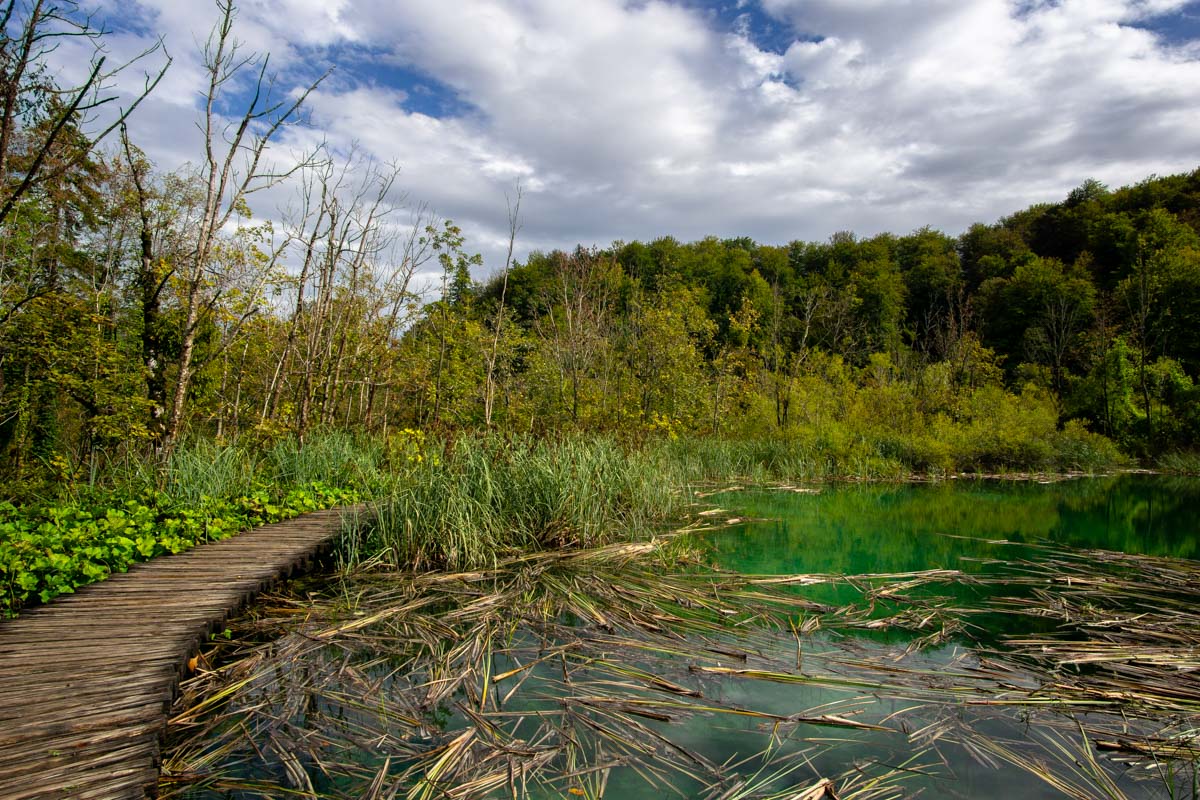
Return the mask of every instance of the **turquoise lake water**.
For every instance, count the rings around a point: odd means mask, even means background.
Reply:
[[[764,574],[827,573],[854,575],[952,569],[983,576],[996,574],[1013,561],[1043,559],[1046,546],[1189,559],[1200,557],[1200,480],[1143,474],[1037,483],[1030,481],[950,481],[932,484],[856,484],[801,488],[795,491],[741,491],[709,498],[730,510],[754,520],[705,536],[713,564],[733,571]],[[976,798],[1054,798],[1068,796],[1025,771],[1008,765],[989,766],[960,748],[942,747],[938,755],[946,760],[939,778],[908,780],[904,790],[924,796]],[[913,749],[889,734],[859,735],[860,745],[837,751],[824,761],[829,772],[838,769],[838,758],[863,761],[898,760]],[[984,615],[973,621],[987,629],[973,631],[972,641],[1002,648],[1002,637],[1052,630],[1055,624],[1022,616]],[[1172,791],[1165,780],[1127,773],[1117,766],[1110,770],[1120,790],[1130,797],[1195,797],[1190,777],[1178,778]],[[979,730],[1008,741],[1044,739],[1029,727],[1027,714],[979,714]],[[981,594],[1023,594],[1026,590],[1001,584],[982,588],[947,586],[939,591],[967,607],[979,602]],[[772,687],[772,703],[780,710],[837,698],[825,692],[808,697],[787,687]],[[854,644],[877,657],[890,649],[898,652],[914,637],[902,633],[863,638]],[[922,656],[934,671],[971,653],[970,643],[960,642],[923,652]],[[804,591],[813,598],[835,604],[853,602],[859,593],[850,587],[813,586]],[[882,719],[903,704],[878,700],[868,715]],[[968,720],[976,710],[948,704],[942,711]],[[748,688],[751,693],[764,692],[760,684]]]
[[[798,637],[786,629],[773,633],[730,611],[731,624],[718,638],[731,649],[747,648],[741,659],[720,659],[701,641],[680,644],[682,654],[630,665],[660,673],[702,697],[688,702],[756,712],[759,716],[691,712],[666,720],[645,718],[645,735],[655,748],[677,748],[720,768],[728,778],[724,794],[682,774],[660,781],[644,768],[620,762],[605,763],[604,798],[799,798],[822,778],[833,779],[841,798],[933,797],[1036,800],[1071,796],[1038,776],[1037,761],[1099,797],[1109,781],[1122,798],[1195,798],[1194,782],[1188,764],[1148,766],[1094,752],[1084,731],[1124,724],[1102,713],[1062,712],[1032,704],[1017,707],[953,699],[955,683],[1023,686],[1035,679],[1005,661],[1008,637],[1053,632],[1058,621],[1025,614],[965,613],[997,598],[1025,597],[1037,587],[1006,583],[1005,575],[1021,576],[1020,563],[1038,564],[1057,553],[1097,550],[1190,560],[1200,559],[1200,480],[1141,475],[1050,482],[953,481],[931,484],[851,484],[733,491],[705,498],[743,521],[689,536],[692,552],[711,567],[744,575],[886,575],[936,570],[959,570],[968,579],[914,588],[912,596],[888,599],[889,612],[936,603],[963,610],[968,626],[924,643],[925,629],[872,628],[869,622],[884,613],[873,605],[852,625],[825,624]],[[539,667],[505,707],[506,712],[554,712],[562,679],[552,667]],[[360,665],[376,695],[412,686],[378,652],[352,656],[334,647],[326,657]],[[830,607],[865,607],[867,580],[797,587],[787,591]],[[520,633],[506,655],[496,655],[489,674],[502,674],[548,645],[543,633]],[[283,780],[283,766],[242,751],[230,759],[241,774]],[[429,720],[447,736],[478,723],[445,704]],[[313,785],[332,796],[354,797],[366,789],[348,782],[317,780]],[[1176,733],[1196,720],[1138,720],[1135,727]],[[788,680],[764,680],[721,674],[726,667],[785,674]],[[325,697],[304,711],[344,718],[349,711]],[[584,727],[586,752],[605,753],[603,734]],[[570,797],[568,781],[526,794],[531,797]],[[553,763],[548,769],[589,774],[590,765]],[[587,658],[603,659],[610,654],[603,642],[584,648]],[[195,792],[192,797],[260,797],[264,794]],[[594,795],[598,782],[580,777],[581,790]],[[1088,778],[1092,756],[1103,778]],[[764,721],[764,713],[794,720],[786,723]],[[1014,758],[998,757],[992,746],[1004,747]],[[286,724],[303,731],[304,719],[292,718]],[[373,770],[379,759],[363,752]],[[814,719],[831,714],[834,725]],[[347,684],[347,697],[362,688]],[[805,625],[803,614],[788,624]],[[511,797],[506,789],[488,797]],[[584,637],[589,623],[577,622]]]

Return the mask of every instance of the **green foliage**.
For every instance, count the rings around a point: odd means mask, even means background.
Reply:
[[[21,505],[0,501],[0,614],[11,614],[27,603],[44,601],[159,555],[179,552],[202,542],[225,538],[242,530],[324,508],[351,503],[386,492],[394,478],[384,467],[384,447],[379,442],[338,432],[313,433],[302,447],[295,438],[281,438],[266,448],[219,444],[200,438],[179,447],[161,472],[152,463],[130,458],[116,465],[94,485],[80,484],[67,460],[55,457],[47,465],[58,472],[64,490],[50,499],[33,500]]]
[[[343,536],[339,549],[348,564],[383,563],[398,568],[476,569],[521,552],[567,546],[595,546],[645,535],[657,525],[679,517],[689,498],[685,488],[698,482],[728,481],[773,482],[838,478],[900,479],[915,471],[1105,469],[1123,462],[1112,443],[1075,421],[1055,430],[1056,408],[1044,392],[1032,389],[1014,395],[992,386],[973,391],[958,420],[937,414],[930,430],[920,427],[903,434],[881,423],[865,424],[884,402],[901,403],[902,386],[893,392],[863,392],[842,419],[825,421],[790,437],[732,439],[676,435],[670,422],[658,416],[648,428],[653,437],[639,445],[621,444],[609,437],[551,439],[526,437],[468,436],[449,441],[427,438],[419,431],[407,430],[393,436],[385,448],[395,477],[389,494]]]
[[[724,439],[712,437],[683,437],[669,445],[669,459],[678,461],[681,472],[695,480],[745,479],[751,482],[813,480],[848,477],[864,479],[898,479],[914,474],[938,475],[961,472],[1105,471],[1128,463],[1109,439],[1089,431],[1083,422],[1071,419],[1058,428],[1058,411],[1049,393],[1031,386],[1016,394],[992,384],[964,392],[953,392],[939,401],[921,395],[931,381],[928,376],[923,387],[899,380],[860,388],[845,384],[840,388],[813,377],[799,389],[806,416],[783,437]]]
[[[1166,472],[1184,475],[1200,475],[1200,452],[1192,451],[1180,451],[1162,455],[1157,462],[1158,468]]]
[[[453,442],[428,441],[407,434],[397,449],[407,468],[391,493],[345,534],[339,550],[350,564],[376,559],[401,568],[439,567],[465,569],[491,565],[504,556],[530,549],[604,544],[642,533],[647,527],[677,518],[686,500],[678,461],[655,449],[629,451],[610,438],[550,440],[493,436],[459,438]]]
[[[903,468],[898,462],[881,457],[862,441],[844,435],[843,428],[805,439],[722,439],[711,437],[684,437],[662,444],[661,449],[664,460],[674,464],[676,470],[694,481],[715,481],[738,480],[756,483],[829,479],[851,475],[863,478],[900,478]]]
[[[504,387],[509,408],[524,408],[529,429],[655,429],[666,419],[674,433],[785,439],[813,447],[825,464],[805,471],[862,472],[1099,468],[1122,460],[1099,437],[1111,437],[1127,452],[1144,457],[1165,447],[1194,446],[1198,431],[1192,405],[1199,364],[1191,355],[1199,290],[1194,182],[1176,177],[1117,192],[1089,180],[1061,203],[1031,207],[991,226],[976,225],[957,240],[927,228],[899,238],[886,234],[864,240],[843,231],[823,243],[792,242],[786,249],[761,246],[747,239],[616,243],[610,251],[618,270],[604,296],[618,299],[595,326],[564,328],[561,305],[538,303],[558,287],[567,254],[536,254],[509,275],[518,322],[528,336],[528,355],[514,359]],[[575,357],[586,342],[587,360]]]
[[[319,482],[375,493],[388,477],[381,467],[384,456],[383,447],[377,438],[331,430],[309,435],[302,444],[295,436],[278,439],[264,452],[262,467],[263,479],[273,485],[303,485]]]
[[[1087,472],[1099,472],[1122,466],[1128,466],[1131,462],[1129,458],[1123,454],[1112,440],[1089,430],[1085,422],[1077,419],[1071,419],[1064,424],[1061,430],[1056,430],[1049,438],[1050,449],[1054,456],[1056,468]]]
[[[1099,468],[1112,455],[1100,435],[1139,459],[1199,447],[1200,297],[1200,174],[1158,178],[1115,191],[1089,180],[1057,204],[1041,204],[954,237],[924,227],[906,235],[835,233],[827,241],[761,245],[745,237],[681,242],[672,238],[531,254],[499,279],[480,285],[471,276],[482,265],[453,221],[421,220],[398,273],[375,261],[379,249],[311,239],[302,276],[286,274],[268,251],[269,229],[244,227],[212,244],[212,266],[225,277],[190,327],[181,268],[192,246],[185,210],[197,203],[197,185],[184,176],[152,176],[149,164],[129,162],[94,161],[66,184],[28,195],[0,231],[0,494],[25,500],[104,482],[121,465],[136,465],[168,438],[193,444],[171,455],[168,471],[136,479],[188,502],[249,491],[255,481],[324,481],[357,488],[377,480],[383,452],[371,442],[403,429],[455,435],[483,430],[542,435],[587,431],[631,438],[707,435],[793,442],[805,449],[801,474],[891,475],[919,471]],[[423,306],[409,289],[407,268],[441,271],[441,295]],[[159,250],[146,257],[131,234],[145,226]],[[354,212],[309,200],[342,219],[377,219],[374,213]],[[168,414],[177,385],[184,385],[185,419]],[[193,345],[188,376],[179,367],[185,340]],[[385,233],[372,229],[346,235],[365,242]],[[236,453],[205,441],[245,443]],[[272,288],[291,302],[264,303]]]
[[[126,571],[132,564],[166,554],[179,553],[201,543],[226,538],[242,530],[320,509],[358,501],[359,493],[315,482],[283,491],[262,489],[228,498],[201,497],[196,504],[181,503],[162,492],[146,492],[106,508],[86,507],[71,503],[19,508],[8,502],[0,502],[0,616],[10,616],[29,603],[44,602],[115,573]]]
[[[163,489],[166,496],[183,503],[197,504],[207,497],[227,497],[248,491],[254,483],[258,469],[254,452],[238,445],[221,445],[206,439],[197,439],[179,448],[173,453],[167,466]]]

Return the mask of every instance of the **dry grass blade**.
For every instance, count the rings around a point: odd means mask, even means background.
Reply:
[[[934,774],[909,757],[930,747],[935,762],[950,763],[959,747],[990,768],[1023,770],[1070,797],[1121,796],[1113,762],[1095,754],[1098,745],[1141,763],[1196,757],[1188,732],[1196,728],[1198,618],[1180,598],[1196,573],[1184,564],[1052,551],[1044,563],[1017,562],[970,578],[952,570],[820,578],[861,589],[861,601],[838,607],[817,604],[800,593],[819,576],[744,577],[665,560],[653,544],[517,555],[492,569],[415,575],[361,574],[346,579],[347,591],[279,603],[288,613],[250,618],[238,627],[244,637],[223,645],[231,664],[185,686],[186,711],[174,717],[178,743],[169,755],[169,770],[218,785],[224,771],[269,766],[286,775],[279,789],[324,798],[395,795],[421,800],[443,797],[605,795],[614,775],[635,776],[661,791],[726,800],[868,799],[901,797],[905,781],[929,784]],[[971,620],[987,614],[1015,620],[1050,619],[1063,628],[971,643]],[[759,751],[735,764],[723,763],[692,744],[698,726],[734,734]],[[865,741],[891,748],[869,768],[839,775],[822,767],[837,749]],[[960,609],[931,591],[961,581],[981,593],[978,605]],[[1008,737],[979,735],[976,724],[1009,730]],[[1018,740],[1018,713],[1035,733]],[[1164,711],[1193,724],[1162,725]],[[780,696],[796,706],[779,712]],[[1070,729],[1086,713],[1087,728]]]

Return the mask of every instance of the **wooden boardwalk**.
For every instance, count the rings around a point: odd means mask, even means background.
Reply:
[[[90,800],[152,797],[159,774],[160,741],[166,725],[166,716],[187,662],[210,632],[221,629],[226,618],[272,582],[306,567],[337,533],[342,515],[356,509],[335,509],[265,526],[225,540],[145,563],[8,621],[0,621],[0,800]]]

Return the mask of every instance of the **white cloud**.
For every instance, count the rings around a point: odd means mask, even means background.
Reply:
[[[1036,201],[1058,199],[1089,175],[1114,184],[1196,167],[1200,132],[1189,120],[1200,101],[1200,63],[1195,45],[1171,47],[1134,23],[1184,7],[1178,0],[921,0],[757,0],[759,6],[795,32],[796,41],[783,55],[756,47],[746,22],[724,31],[703,11],[659,0],[459,0],[451,5],[415,0],[255,0],[242,8],[237,32],[250,49],[272,51],[272,61],[294,84],[335,53],[359,53],[311,98],[312,119],[338,148],[355,141],[379,159],[403,163],[402,188],[458,222],[494,265],[505,238],[504,194],[519,177],[526,188],[524,246],[568,246],[656,236],[749,235],[768,242],[825,237],[838,229],[907,231],[926,223],[956,232],[974,220],[990,220]],[[146,26],[163,34],[177,60],[168,83],[140,115],[143,146],[166,167],[201,142],[182,106],[194,108],[201,80],[196,48],[216,15],[212,5],[143,0],[132,7]],[[441,120],[414,112],[405,92],[364,69],[372,60],[417,70],[453,90],[469,110]],[[133,52],[146,38],[122,33],[113,46]]]

